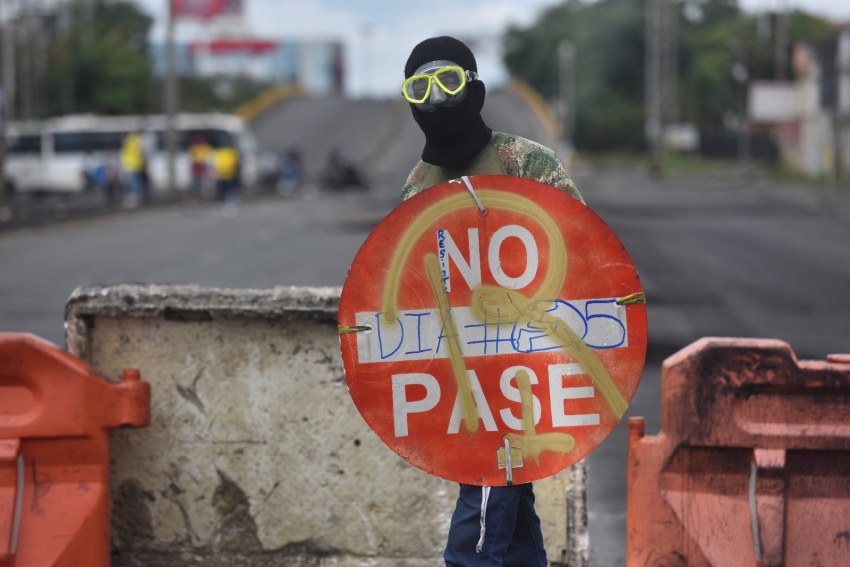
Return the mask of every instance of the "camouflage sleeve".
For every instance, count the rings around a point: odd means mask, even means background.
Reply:
[[[518,136],[501,134],[498,141],[500,156],[508,174],[527,178],[553,186],[566,192],[581,202],[585,203],[562,162],[554,151],[540,144]]]
[[[403,201],[417,194],[423,190],[422,186],[431,165],[420,160],[412,170],[401,190],[401,196]]]

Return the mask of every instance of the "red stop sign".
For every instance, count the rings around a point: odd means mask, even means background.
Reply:
[[[611,432],[625,411],[637,387],[645,359],[647,330],[642,288],[633,263],[618,238],[594,212],[564,192],[547,185],[515,176],[473,176],[470,181],[485,210],[482,214],[463,182],[453,181],[437,185],[399,205],[373,230],[355,257],[343,287],[339,312],[343,363],[351,397],[365,420],[386,444],[408,462],[433,475],[462,483],[492,486],[527,482],[553,475],[586,456]]]

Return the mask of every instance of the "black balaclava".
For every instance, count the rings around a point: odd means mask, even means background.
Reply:
[[[442,167],[457,168],[467,163],[486,146],[491,137],[492,130],[486,126],[480,114],[485,98],[485,86],[481,80],[475,80],[467,83],[468,92],[462,102],[454,106],[438,108],[432,112],[422,112],[411,103],[411,108],[414,118],[425,135],[426,141],[422,154],[422,161]],[[424,40],[413,49],[405,66],[405,79],[410,77],[423,64],[437,60],[447,60],[456,63],[464,69],[477,72],[477,66],[473,53],[464,43],[452,37],[443,36]]]

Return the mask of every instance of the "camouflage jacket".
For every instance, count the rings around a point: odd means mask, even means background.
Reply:
[[[494,132],[489,144],[468,164],[457,170],[432,165],[420,160],[411,172],[401,191],[402,200],[405,200],[428,188],[448,180],[458,178],[464,175],[501,174],[527,178],[559,188],[583,203],[585,203],[570,177],[565,167],[554,151],[530,140],[515,135]]]

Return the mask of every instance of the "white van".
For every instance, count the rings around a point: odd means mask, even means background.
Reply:
[[[47,192],[80,193],[86,189],[86,170],[110,153],[117,157],[124,139],[131,131],[143,132],[151,142],[148,170],[152,193],[166,191],[168,178],[165,139],[166,116],[160,115],[136,116],[119,116],[72,115],[44,120],[41,124],[24,123],[7,124],[5,176],[14,192]],[[178,141],[178,153],[176,157],[176,183],[179,190],[188,188],[190,177],[190,161],[187,150],[192,139],[200,134],[212,147],[233,146],[240,152],[242,183],[249,188],[256,183],[258,175],[258,152],[255,140],[242,119],[229,114],[211,113],[207,114],[177,114],[175,122]]]

